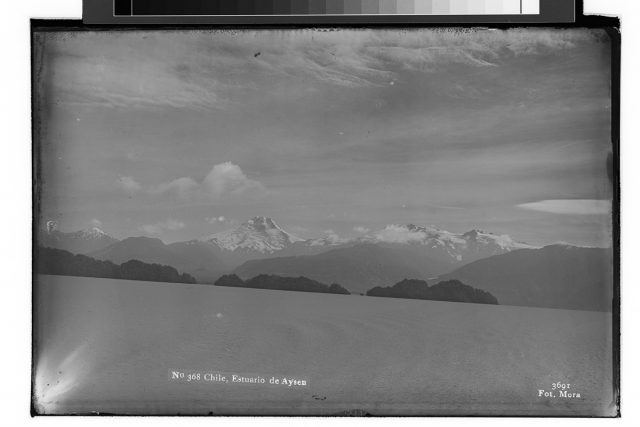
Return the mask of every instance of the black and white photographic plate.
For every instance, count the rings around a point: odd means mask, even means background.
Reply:
[[[39,414],[198,415],[617,416],[616,275],[617,149],[615,145],[615,54],[619,41],[610,29],[550,26],[505,28],[341,27],[64,29],[49,26],[33,30],[34,210],[34,309],[33,412]]]

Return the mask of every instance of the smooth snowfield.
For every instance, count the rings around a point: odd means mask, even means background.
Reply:
[[[42,413],[100,413],[155,414],[333,414],[360,410],[373,414],[433,414],[578,415],[612,415],[611,313],[593,312],[351,296],[56,276],[39,276],[35,291],[36,376],[35,381],[36,409]],[[169,382],[168,377],[171,369],[214,371],[251,375],[305,378],[308,386],[293,387],[272,385]],[[571,390],[582,394],[580,399],[538,397],[538,389],[549,390],[556,381],[571,384]]]

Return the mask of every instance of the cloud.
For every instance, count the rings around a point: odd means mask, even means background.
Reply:
[[[217,216],[219,217],[214,216],[212,217],[208,217],[204,219],[211,224],[222,223],[226,222],[226,217],[222,216]]]
[[[410,230],[404,226],[391,224],[393,225],[388,225],[381,231],[377,232],[375,236],[377,240],[388,243],[402,243],[419,242],[428,237],[427,234],[421,231]]]
[[[348,239],[342,237],[337,234],[334,230],[330,229],[324,231],[324,239],[333,244],[339,244],[348,242]]]
[[[432,71],[442,66],[451,64],[464,65],[475,67],[487,67],[496,65],[488,60],[486,52],[474,52],[462,47],[453,47],[441,45],[443,46],[416,47],[386,46],[375,47],[375,53],[378,57],[388,63],[402,64],[403,68],[414,71]]]
[[[355,233],[365,234],[369,232],[370,230],[371,229],[361,226],[357,226],[353,228],[353,231],[357,232]]]
[[[175,231],[183,229],[185,227],[185,223],[181,221],[169,218],[167,220],[159,222],[155,224],[151,224],[140,226],[139,229],[143,232],[150,235],[158,235],[162,234],[166,231]]]
[[[101,228],[103,225],[102,221],[101,221],[98,219],[95,218],[90,221],[92,227]]]
[[[67,33],[49,37],[51,53],[57,54],[56,60],[51,65],[60,78],[56,78],[54,83],[66,102],[91,107],[154,109],[161,107],[186,108],[197,110],[207,110],[225,105],[220,96],[219,78],[204,79],[201,75],[189,76],[189,72],[179,68],[179,64],[194,62],[202,65],[206,63],[193,49],[191,37],[178,34],[162,35],[108,32],[104,34],[90,33],[82,35]]]
[[[517,205],[518,208],[523,209],[555,214],[568,215],[606,215],[611,213],[611,201],[607,200],[579,199],[561,199],[557,200],[544,200],[536,202],[521,204]]]
[[[238,225],[239,223],[236,219],[232,219],[224,216],[212,216],[210,217],[206,217],[205,220],[206,221],[211,224],[223,224]]]
[[[61,33],[47,34],[46,52],[54,57],[44,75],[55,75],[55,98],[76,105],[117,108],[155,109],[165,107],[205,111],[224,108],[234,103],[239,91],[249,91],[279,82],[296,82],[304,84],[314,81],[342,87],[384,87],[398,74],[392,70],[404,69],[428,72],[450,65],[476,67],[494,66],[507,56],[528,56],[562,52],[602,38],[603,32],[580,29],[572,30],[534,29],[454,31],[446,30],[345,30],[334,31],[315,30],[277,31],[258,31],[128,32]],[[256,51],[262,52],[258,58],[253,55]]]
[[[246,175],[239,166],[231,162],[225,162],[215,165],[200,184],[191,177],[182,177],[150,188],[148,193],[155,194],[174,194],[183,199],[189,199],[193,198],[198,199],[210,198],[217,199],[227,196],[236,196],[246,194],[251,194],[255,195],[264,193],[266,189],[262,183],[246,176]]]
[[[132,177],[126,176],[122,176],[117,179],[116,184],[123,190],[130,195],[134,194],[142,190],[142,186]]]
[[[244,173],[239,166],[229,162],[219,164],[215,165],[203,181],[203,186],[207,192],[215,198],[218,198],[226,194],[240,194],[254,190],[261,191],[265,190],[264,186],[258,181],[248,178]]]
[[[150,193],[154,194],[171,193],[175,193],[179,197],[184,199],[190,197],[199,187],[198,183],[190,177],[182,177],[159,185],[150,189]]]

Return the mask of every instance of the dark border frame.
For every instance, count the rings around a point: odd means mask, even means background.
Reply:
[[[620,197],[620,108],[621,44],[620,21],[617,17],[591,16],[583,16],[582,0],[576,0],[576,22],[563,24],[537,23],[520,24],[512,23],[491,24],[471,23],[461,23],[456,25],[449,23],[439,23],[419,24],[411,22],[395,23],[366,23],[360,24],[318,23],[313,25],[301,24],[237,25],[150,24],[116,25],[93,25],[85,24],[80,20],[32,19],[30,22],[32,79],[31,86],[32,128],[32,255],[32,306],[31,393],[30,412],[31,416],[107,415],[114,416],[145,416],[122,413],[91,413],[60,415],[39,414],[35,406],[35,363],[37,339],[37,314],[35,310],[36,298],[35,294],[38,250],[36,237],[39,229],[40,195],[39,190],[41,181],[40,168],[41,161],[38,148],[38,130],[41,124],[36,112],[36,87],[35,82],[37,59],[35,55],[35,32],[103,31],[160,31],[201,29],[272,29],[337,28],[427,28],[449,27],[510,29],[521,27],[546,28],[599,28],[607,31],[611,44],[611,140],[612,156],[610,164],[610,174],[613,190],[612,217],[613,245],[613,268],[612,333],[613,397],[617,412],[613,418],[621,418],[620,401],[620,350],[620,310],[621,304],[620,281]],[[497,415],[502,418],[612,418],[607,416],[596,417],[569,415]],[[387,417],[384,415],[376,415],[351,411],[334,414],[328,416],[366,416]],[[453,415],[448,417],[496,417],[496,415]],[[442,417],[442,415],[403,415],[403,417]],[[196,417],[208,415],[177,414],[156,416],[183,416]],[[215,416],[230,416],[227,414],[215,414]],[[282,416],[293,416],[288,413]]]

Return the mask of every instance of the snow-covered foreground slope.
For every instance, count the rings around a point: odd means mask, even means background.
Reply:
[[[40,276],[36,291],[38,352],[35,388],[40,411],[47,413],[86,412],[93,411],[138,414],[216,413],[331,414],[354,410],[375,414],[612,415],[611,315],[605,313],[318,294],[53,276]],[[170,382],[169,370],[217,371],[248,376],[303,378],[307,386]],[[580,399],[539,397],[539,389],[550,391],[553,382],[569,383],[572,392],[580,393]]]

